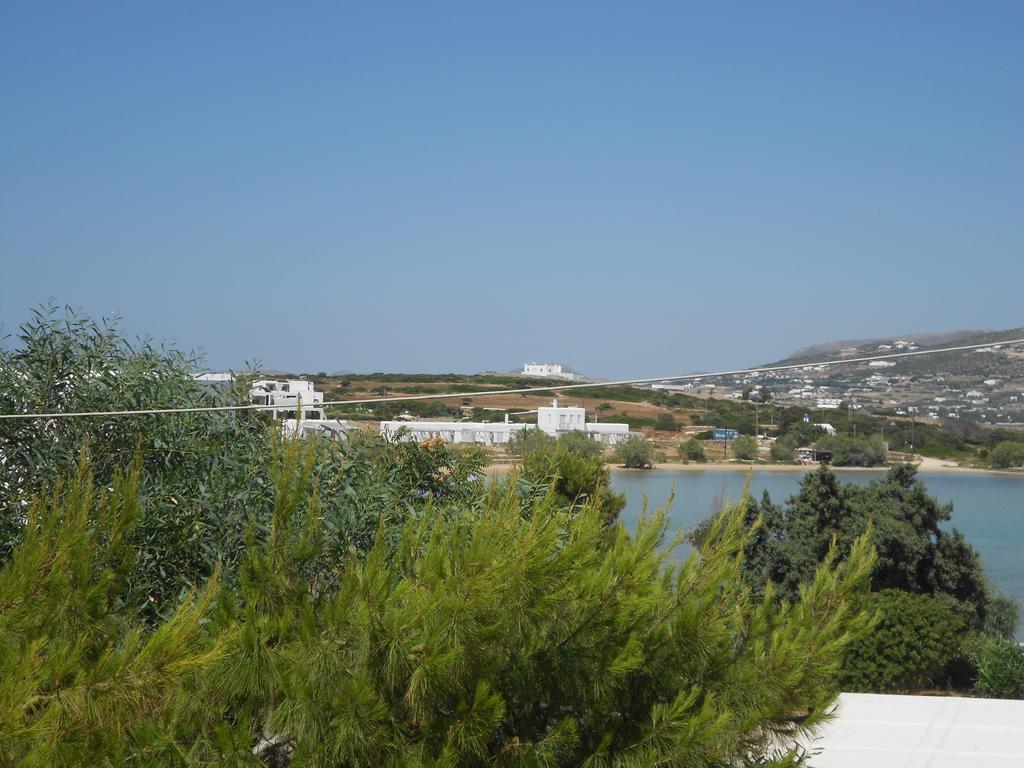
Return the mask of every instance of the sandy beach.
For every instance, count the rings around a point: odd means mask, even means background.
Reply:
[[[817,468],[817,465],[786,464],[708,461],[703,463],[691,463],[669,462],[659,463],[651,470],[630,469],[609,463],[609,469],[618,472],[645,472],[649,471],[698,472],[711,470],[715,471],[793,473],[805,473]],[[928,473],[973,474],[985,474],[1024,477],[1024,471],[1016,470],[997,470],[985,468],[960,466],[954,462],[934,458],[922,457],[915,463],[919,471]],[[518,465],[513,463],[489,464],[485,471],[489,476],[498,477],[505,474]],[[874,468],[856,467],[834,467],[842,472],[878,472],[888,468],[883,466]]]

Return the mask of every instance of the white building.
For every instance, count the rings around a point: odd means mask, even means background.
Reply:
[[[229,385],[234,382],[234,375],[229,372],[208,372],[193,375],[194,380],[202,384],[215,385],[219,385],[224,384]]]
[[[549,435],[556,436],[564,432],[585,430],[586,425],[585,408],[576,406],[558,407],[557,401],[553,401],[551,406],[537,408],[537,428]]]
[[[312,383],[305,380],[261,380],[254,382],[250,390],[250,394],[253,404],[273,407],[265,409],[276,420],[280,420],[282,432],[288,436],[297,435],[303,437],[318,435],[333,439],[340,439],[346,436],[349,430],[348,421],[325,418],[323,393],[315,390]]]
[[[472,443],[489,446],[507,444],[520,430],[532,428],[529,424],[502,422],[401,421],[381,421],[380,433],[386,437],[417,441],[440,439],[452,443]],[[624,423],[598,423],[586,421],[584,408],[576,406],[559,407],[554,400],[552,405],[538,408],[536,427],[546,434],[556,437],[569,432],[583,432],[596,441],[606,445],[616,445],[630,436],[629,425]]]
[[[282,432],[288,437],[296,435],[305,438],[315,435],[334,440],[340,440],[347,437],[350,427],[347,421],[334,419],[309,419],[297,420],[293,418],[281,421]]]
[[[573,381],[582,377],[561,364],[551,363],[544,363],[540,364],[532,363],[525,363],[522,371],[522,375],[531,377],[552,378]]]
[[[838,409],[840,406],[842,401],[838,398],[818,398],[817,403],[817,409],[823,410],[828,409]]]
[[[493,446],[507,444],[517,432],[527,429],[530,425],[520,423],[500,422],[415,421],[381,421],[380,426],[380,434],[390,439],[396,438],[411,441],[420,441],[440,439],[446,442],[459,444],[466,443]]]
[[[301,404],[303,420],[324,418],[323,404],[323,393],[314,390],[312,382],[304,380],[289,380],[285,381],[269,380],[260,380],[253,383],[250,392],[253,404],[273,407],[270,411],[274,419],[294,418]]]

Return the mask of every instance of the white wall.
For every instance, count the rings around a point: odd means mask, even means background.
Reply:
[[[470,443],[484,445],[502,445],[508,443],[513,434],[529,426],[525,424],[497,422],[460,422],[440,421],[436,422],[416,421],[411,422],[399,421],[382,421],[380,425],[380,434],[391,439],[397,437],[406,441],[421,441],[439,438],[449,443]]]
[[[563,431],[577,431],[585,429],[585,412],[584,408],[576,406],[561,407],[557,406],[538,407],[537,416],[537,427],[547,434],[554,436]]]

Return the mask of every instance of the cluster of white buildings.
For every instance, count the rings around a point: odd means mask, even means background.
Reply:
[[[311,382],[302,379],[280,380],[254,381],[249,392],[252,402],[280,422],[285,433],[306,436],[316,434],[338,439],[345,437],[350,429],[347,421],[325,418],[323,393],[315,390]],[[386,437],[412,441],[440,439],[446,442],[490,446],[505,445],[521,430],[535,428],[532,424],[510,422],[507,415],[504,422],[438,421],[381,421],[380,433]],[[630,437],[629,424],[587,422],[585,408],[577,406],[559,406],[555,400],[551,405],[538,408],[536,428],[554,437],[570,432],[581,432],[600,443],[613,446]]]
[[[507,444],[520,431],[535,427],[529,424],[509,422],[507,416],[504,422],[400,421],[382,421],[380,425],[381,434],[387,437],[413,441],[439,439],[452,443],[467,443],[490,446]],[[587,422],[585,408],[577,406],[558,406],[555,400],[552,405],[538,408],[536,428],[553,437],[570,432],[582,432],[599,443],[614,446],[630,437],[629,425],[624,423],[609,423]]]

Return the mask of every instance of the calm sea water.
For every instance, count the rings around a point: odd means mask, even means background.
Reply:
[[[990,474],[919,473],[930,493],[941,501],[954,503],[950,525],[960,529],[983,558],[987,574],[1000,592],[1013,597],[1024,607],[1024,476],[1005,476]],[[713,512],[723,499],[739,499],[747,478],[747,473],[709,469],[700,471],[682,471],[660,470],[649,472],[612,471],[612,483],[616,490],[626,493],[627,505],[619,518],[629,527],[634,527],[646,495],[652,508],[665,503],[675,487],[675,496],[669,511],[673,527],[689,528]],[[803,474],[794,472],[754,472],[751,481],[751,492],[757,499],[765,489],[775,502],[782,502],[798,491]],[[848,471],[836,470],[843,482],[865,483],[883,476],[884,472]],[[689,552],[685,549],[676,554],[680,559]],[[1018,636],[1024,639],[1024,625],[1018,631]]]

